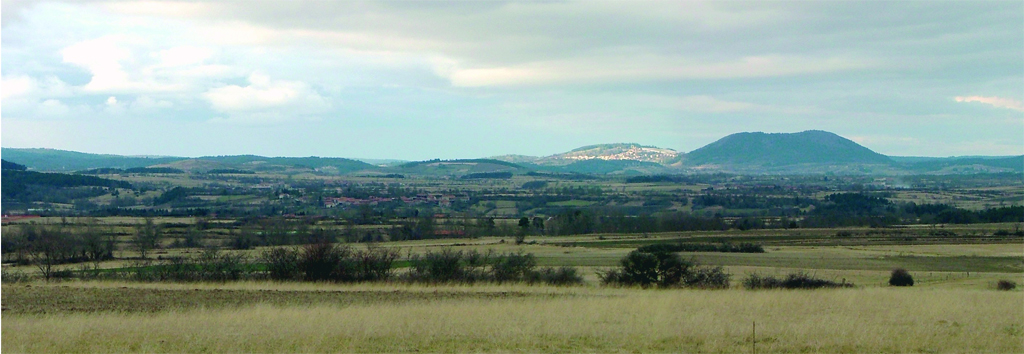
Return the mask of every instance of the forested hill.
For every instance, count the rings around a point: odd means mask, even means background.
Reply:
[[[115,155],[97,154],[51,149],[36,149],[2,148],[0,152],[5,160],[13,161],[26,166],[32,170],[45,171],[74,171],[101,168],[117,168],[124,169],[149,166],[158,164],[162,164],[184,159],[180,157],[136,157]]]
[[[357,171],[377,169],[377,166],[353,159],[330,157],[266,157],[254,155],[234,155],[230,156],[210,156],[185,160],[189,161],[207,161],[221,164],[226,168],[232,168],[257,171],[278,171],[284,168],[305,168],[342,174]]]
[[[232,169],[258,171],[280,171],[291,168],[312,169],[342,174],[350,172],[377,168],[376,166],[355,160],[342,158],[300,157],[267,157],[252,155],[210,156],[196,158],[178,157],[143,157],[96,154],[50,149],[34,149],[2,148],[3,159],[14,161],[27,167],[32,170],[62,172],[81,171],[92,172],[108,170],[114,172],[121,170],[131,172],[136,169],[154,167],[186,171],[205,172],[211,169]]]
[[[2,170],[18,170],[23,171],[27,170],[26,166],[5,160],[0,160],[1,163],[2,161]]]
[[[14,169],[9,169],[5,167],[2,171],[2,178],[3,182],[0,186],[0,197],[4,200],[17,199],[31,195],[35,197],[52,194],[54,190],[76,187],[133,188],[128,182],[112,180],[93,176],[77,175],[58,173],[44,173]],[[28,200],[34,200],[31,196]]]
[[[706,146],[693,151],[686,155],[685,164],[691,166],[713,165],[722,166],[733,165],[756,166],[780,166],[806,164],[887,164],[893,161],[886,156],[875,152],[850,140],[829,132],[812,130],[798,133],[772,133],[752,132],[732,134]]]

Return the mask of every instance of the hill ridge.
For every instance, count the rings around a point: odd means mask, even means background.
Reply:
[[[856,174],[873,173],[891,174],[928,173],[946,174],[959,173],[1024,172],[1024,156],[891,157],[881,154],[837,134],[821,130],[808,130],[794,133],[741,132],[732,134],[688,153],[637,143],[615,143],[587,145],[562,153],[541,157],[509,154],[487,158],[415,161],[405,161],[389,166],[377,166],[355,159],[336,157],[268,157],[250,154],[206,156],[192,158],[167,156],[127,156],[107,154],[95,154],[48,148],[2,148],[4,160],[26,166],[29,170],[52,171],[77,171],[101,168],[129,169],[133,168],[162,167],[201,172],[212,169],[223,168],[257,171],[293,173],[312,170],[318,173],[341,174],[363,171],[383,173],[416,167],[412,173],[429,175],[510,171],[542,171],[614,175],[713,172],[754,173],[852,173]],[[447,163],[476,163],[480,166],[460,168],[430,164],[439,161]]]
[[[687,154],[685,165],[692,166],[714,165],[743,167],[756,166],[782,166],[806,164],[889,164],[894,162],[889,157],[873,151],[850,140],[830,132],[818,130],[809,130],[796,133],[741,132],[729,135]]]

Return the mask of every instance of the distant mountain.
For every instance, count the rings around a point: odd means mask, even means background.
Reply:
[[[137,157],[101,154],[94,154],[52,149],[37,149],[1,148],[0,152],[6,160],[27,166],[30,170],[45,171],[73,171],[100,168],[117,168],[124,169],[138,167],[144,167],[176,161],[185,159],[181,157]]]
[[[783,166],[810,165],[889,164],[894,162],[886,156],[875,152],[850,140],[829,132],[812,130],[798,133],[776,133],[768,134],[760,132],[731,134],[715,142],[693,151],[686,155],[684,165],[699,168],[713,168],[729,170],[744,170],[762,168],[774,168]]]

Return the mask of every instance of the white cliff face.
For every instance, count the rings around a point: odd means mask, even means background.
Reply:
[[[539,160],[543,163],[555,164],[560,163],[570,163],[575,161],[595,159],[608,160],[633,160],[660,163],[677,157],[681,154],[675,150],[652,147],[646,147],[635,144],[611,144],[578,149],[565,153],[546,157]]]
[[[606,160],[635,160],[656,162],[660,160],[674,157],[679,154],[673,150],[654,148],[646,148],[632,147],[620,152],[601,151],[587,152],[580,152],[567,154],[561,158],[575,160],[599,159]]]
[[[682,153],[674,150],[633,144],[607,144],[584,147],[564,153],[541,157],[537,157],[517,155],[507,155],[492,157],[499,160],[517,163],[533,163],[541,165],[566,165],[578,161],[595,159],[606,160],[630,160],[659,163],[664,163],[679,157]]]

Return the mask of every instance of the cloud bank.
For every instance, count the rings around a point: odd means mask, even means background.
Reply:
[[[938,6],[918,2],[568,1],[435,2],[311,1],[268,2],[228,1],[13,1],[2,1],[2,109],[4,146],[47,147],[110,153],[200,155],[249,153],[419,159],[473,157],[512,153],[546,155],[589,144],[630,141],[688,151],[736,131],[796,131],[820,129],[863,139],[879,152],[901,155],[1017,154],[1024,148],[1022,104],[1024,2],[951,2]],[[1002,109],[974,109],[964,103],[982,103]]]
[[[1024,102],[1017,100],[1007,98],[999,97],[971,96],[958,96],[954,98],[958,102],[975,102],[987,104],[996,107],[1009,109],[1024,112]]]

